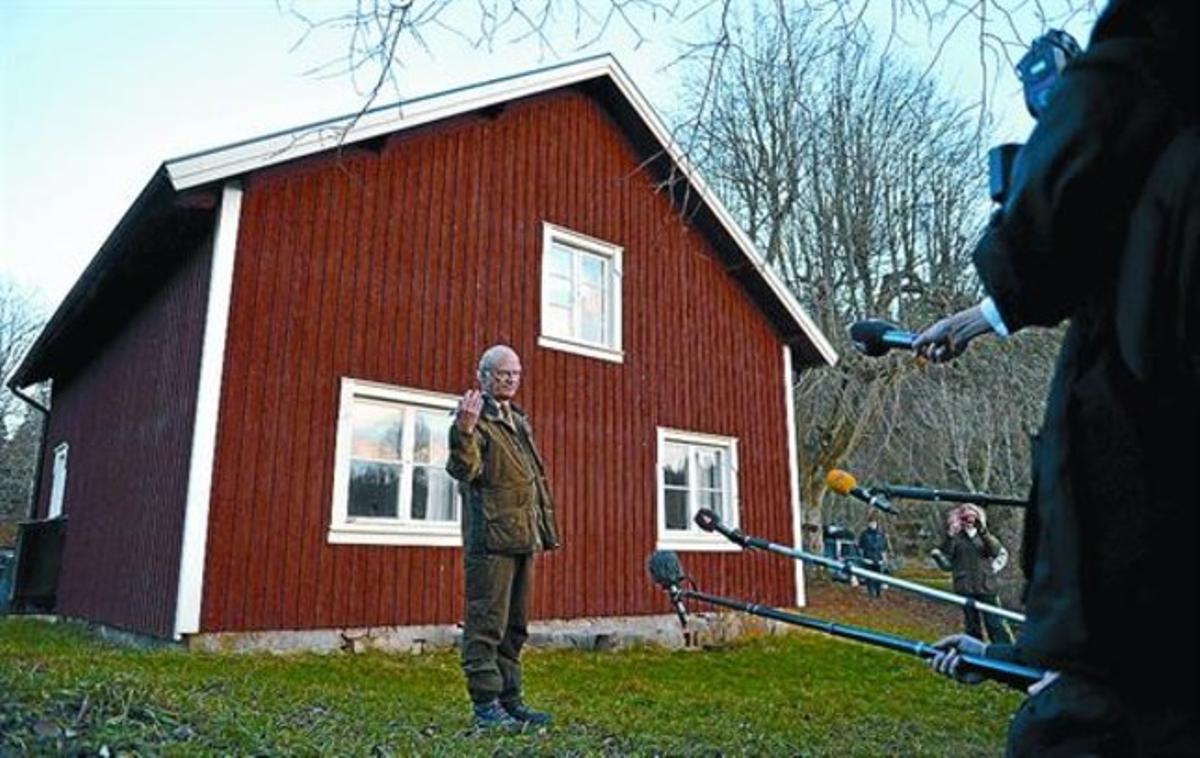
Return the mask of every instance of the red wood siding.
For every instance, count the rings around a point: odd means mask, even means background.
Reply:
[[[205,241],[95,358],[74,375],[55,378],[38,511],[46,515],[52,479],[54,448],[65,441],[69,446],[63,511],[68,520],[56,609],[59,613],[165,638],[173,633],[183,514],[190,458],[200,353],[211,259],[210,242]]]
[[[792,541],[781,345],[764,317],[715,261],[706,240],[689,227],[637,167],[642,159],[599,104],[578,92],[564,91],[512,104],[497,115],[468,117],[387,139],[373,151],[354,149],[249,176],[240,225],[222,396],[201,625],[202,631],[456,622],[462,614],[460,549],[327,545],[339,383],[341,376],[457,394],[472,385],[476,357],[491,343],[511,343],[522,356],[526,377],[518,400],[529,411],[548,465],[566,547],[539,561],[534,614],[540,618],[666,613],[670,607],[646,577],[645,562],[656,542],[656,426],[738,437],[742,524],[748,531],[786,544]],[[624,362],[617,364],[538,347],[543,220],[623,246]],[[681,560],[706,589],[783,605],[794,601],[794,566],[786,560],[755,555],[688,553]]]

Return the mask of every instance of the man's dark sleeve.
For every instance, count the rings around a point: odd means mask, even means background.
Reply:
[[[451,424],[449,432],[449,453],[446,465],[446,470],[450,476],[459,481],[469,484],[479,477],[482,471],[482,460],[480,435],[477,429],[470,433],[462,433],[455,424]]]
[[[1075,312],[1102,282],[1111,282],[1123,246],[1126,224],[1153,160],[1169,139],[1173,126],[1163,116],[1165,103],[1148,83],[1146,71],[1138,62],[1155,53],[1147,44],[1128,39],[1093,42],[1088,51],[1069,66],[1048,107],[1015,162],[1008,202],[994,216],[974,252],[974,263],[1010,332],[1027,325],[1053,326]]]

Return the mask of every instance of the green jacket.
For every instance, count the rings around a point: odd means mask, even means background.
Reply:
[[[992,562],[1003,554],[1007,562],[1007,552],[999,539],[986,531],[980,530],[973,539],[962,533],[945,536],[939,548],[944,560],[935,559],[943,569],[953,572],[953,592],[960,594],[995,594],[997,590],[993,577]]]
[[[463,547],[468,553],[496,553],[517,554],[556,549],[559,545],[554,509],[545,475],[544,464],[534,442],[532,430],[524,412],[510,402],[514,426],[501,419],[498,404],[490,397],[485,396],[483,408],[473,433],[463,434],[455,425],[451,425],[449,437],[450,451],[446,467],[448,473],[459,482],[465,505],[462,522]]]

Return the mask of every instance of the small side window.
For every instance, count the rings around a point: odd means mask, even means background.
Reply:
[[[55,447],[53,464],[51,490],[47,518],[52,519],[62,515],[66,486],[68,453],[69,447],[68,443],[64,442]]]

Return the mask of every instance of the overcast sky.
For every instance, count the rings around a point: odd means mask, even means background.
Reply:
[[[317,78],[304,72],[339,55],[345,38],[332,33],[310,39],[293,51],[305,27],[279,10],[273,0],[113,0],[0,0],[0,273],[39,293],[49,310],[57,305],[146,182],[164,160],[274,131],[356,111],[363,101],[347,77]],[[678,53],[679,22],[641,28],[648,39],[635,50],[629,34],[615,35],[580,52],[569,41],[558,48],[558,59],[541,53],[533,43],[500,44],[490,53],[449,41],[435,60],[416,53],[403,73],[407,97],[602,52],[613,52],[661,115],[666,115],[677,87],[678,70],[662,70]],[[961,50],[950,52],[942,77],[969,97],[979,92],[969,73],[973,54],[967,34]],[[351,1],[302,3],[313,18],[352,6]],[[918,45],[907,53],[920,65],[932,54]],[[1020,90],[1013,78],[998,96],[1012,100]],[[1009,128],[1025,131],[1018,102]]]

